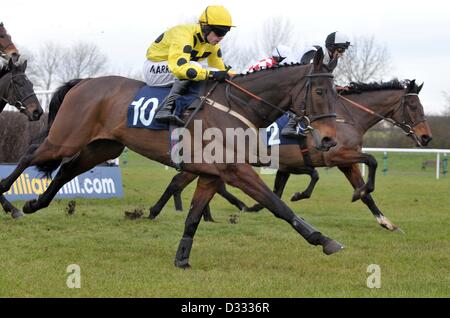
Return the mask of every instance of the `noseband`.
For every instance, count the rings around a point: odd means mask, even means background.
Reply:
[[[7,103],[17,108],[20,112],[24,112],[26,110],[26,106],[24,106],[25,101],[31,97],[36,95],[34,91],[30,94],[22,98],[20,93],[14,82],[14,78],[17,77],[22,76],[26,77],[25,73],[21,73],[17,74],[11,75],[11,79],[9,83],[7,91],[12,87],[15,94],[17,98],[17,101],[13,102],[2,96],[2,100]]]
[[[307,80],[305,84],[306,86],[306,90],[304,98],[303,103],[300,107],[300,116],[298,120],[300,130],[299,134],[305,135],[314,129],[310,124],[315,121],[326,118],[336,118],[338,114],[332,113],[317,115],[307,115],[307,100],[310,95],[311,91],[311,80],[316,77],[323,77],[334,78],[334,75],[330,73],[321,73],[311,74],[312,68],[310,74],[306,75]],[[314,109],[313,105],[311,105],[311,109]]]

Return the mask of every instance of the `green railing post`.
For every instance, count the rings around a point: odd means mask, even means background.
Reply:
[[[447,153],[444,154],[443,165],[443,175],[446,176],[448,169],[448,158]]]
[[[383,161],[383,175],[386,175],[388,170],[388,162],[387,164],[388,155],[386,151],[384,152]]]
[[[127,165],[128,161],[128,149],[126,146],[122,154],[122,163],[123,165]]]

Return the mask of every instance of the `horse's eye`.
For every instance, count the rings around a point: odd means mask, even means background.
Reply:
[[[409,107],[412,111],[416,111],[418,106],[417,103],[411,103],[410,105],[409,103]]]
[[[321,96],[322,94],[323,96],[323,89],[319,88],[317,88],[316,91],[317,94]]]

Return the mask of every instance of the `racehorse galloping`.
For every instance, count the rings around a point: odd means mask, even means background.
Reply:
[[[28,201],[23,208],[25,213],[32,213],[48,205],[61,187],[76,176],[107,160],[119,156],[125,146],[149,158],[174,167],[169,152],[169,137],[167,131],[128,128],[126,124],[127,106],[144,83],[120,77],[109,76],[70,83],[62,88],[67,94],[50,106],[49,121],[51,125],[48,135],[42,144],[32,146],[11,175],[0,182],[0,194],[8,190],[14,181],[27,166],[36,165],[50,172],[59,166],[63,158],[67,158],[47,190],[36,200]],[[299,113],[311,116],[311,125],[321,134],[320,145],[323,150],[335,145],[335,99],[332,77],[323,64],[323,52],[319,50],[312,65],[294,65],[281,67],[236,77],[234,81],[273,105],[285,111],[292,104]],[[183,169],[202,176],[199,180],[185,224],[185,230],[176,255],[175,265],[184,268],[189,267],[188,261],[193,240],[203,210],[223,181],[239,188],[271,211],[276,216],[286,221],[312,245],[321,245],[325,254],[332,254],[341,250],[343,245],[323,235],[304,220],[293,213],[262,181],[248,163],[183,163]],[[227,128],[246,128],[250,124],[257,128],[266,126],[280,116],[279,109],[270,108],[259,99],[251,98],[240,92],[235,92],[240,102],[228,98],[227,84],[220,84],[209,96],[210,100],[195,117],[202,120],[203,129],[214,127],[225,134]],[[194,120],[186,127],[194,137]],[[203,140],[199,147],[207,146],[207,142]],[[207,89],[213,85],[207,82]],[[238,155],[234,146],[233,152]],[[58,107],[58,115],[54,117]]]
[[[296,193],[290,200],[294,201],[309,198],[318,179],[318,173],[313,167],[336,166],[343,172],[355,190],[352,201],[360,198],[368,206],[380,225],[392,231],[398,229],[378,208],[370,194],[374,189],[377,162],[373,156],[361,152],[364,134],[384,117],[403,129],[419,146],[425,146],[432,140],[432,134],[425,117],[423,108],[418,95],[423,85],[418,86],[414,81],[405,81],[406,85],[396,80],[390,82],[379,84],[352,83],[347,90],[342,92],[344,99],[340,97],[337,106],[337,137],[338,145],[327,152],[310,151],[313,168],[306,166],[298,145],[280,145],[280,167],[275,178],[274,193],[281,197],[290,174],[307,174],[311,176],[311,181],[306,191]],[[180,192],[197,177],[187,172],[181,172],[175,176],[160,199],[150,210],[150,218],[155,218],[173,194],[178,211],[181,204]],[[232,203],[242,210],[245,205],[222,187],[219,193]],[[358,163],[364,163],[369,167],[368,180],[365,184],[360,171]],[[252,207],[243,209],[250,212],[255,212],[263,209],[259,203]],[[207,220],[213,219],[207,208],[204,215]],[[356,107],[352,102],[367,106],[366,110]],[[373,113],[383,116],[378,116]]]

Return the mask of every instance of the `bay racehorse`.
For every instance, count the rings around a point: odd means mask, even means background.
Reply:
[[[10,58],[6,65],[4,72],[0,78],[0,112],[2,112],[7,103],[8,104],[14,106],[22,113],[25,114],[30,121],[35,121],[39,119],[43,113],[40,103],[33,89],[33,85],[25,74],[27,63],[26,59],[23,63],[15,62]],[[14,219],[22,216],[21,211],[16,208],[1,194],[0,197],[0,203],[6,213],[10,212]]]
[[[418,95],[424,84],[418,86],[414,80],[401,82],[395,80],[384,83],[353,83],[340,93],[337,105],[337,138],[338,144],[327,152],[320,152],[310,149],[311,165],[306,165],[299,146],[294,144],[279,145],[280,161],[280,167],[277,172],[273,191],[277,196],[281,197],[290,174],[309,174],[312,180],[305,191],[295,193],[290,201],[295,201],[310,197],[319,176],[314,167],[330,167],[337,166],[345,175],[355,190],[351,201],[360,199],[366,204],[381,226],[392,231],[398,228],[379,210],[370,194],[374,189],[377,164],[376,159],[371,155],[362,152],[363,136],[368,130],[384,118],[391,123],[399,127],[419,146],[425,146],[432,140],[432,134],[424,114],[424,110]],[[150,218],[154,219],[160,212],[172,195],[174,196],[176,209],[182,211],[181,196],[181,191],[198,176],[188,172],[181,172],[175,176],[159,200],[150,210]],[[247,209],[244,203],[230,193],[222,186],[218,193],[240,209],[250,212],[256,212],[263,208],[259,203]],[[368,165],[368,182],[364,183],[358,163],[362,163]],[[204,211],[205,220],[211,221],[212,217],[208,207]]]
[[[125,147],[165,165],[175,166],[169,150],[169,131],[127,128],[127,106],[144,83],[139,81],[115,76],[107,76],[68,83],[56,93],[50,104],[48,135],[42,143],[31,146],[11,175],[0,181],[0,194],[8,191],[13,183],[28,166],[36,165],[42,170],[50,173],[60,166],[59,171],[45,192],[36,200],[27,201],[23,209],[24,213],[31,213],[48,206],[61,187],[76,176],[107,160],[118,157]],[[207,82],[206,102],[194,118],[200,119],[204,132],[208,128],[213,128],[226,135],[226,129],[242,129],[266,127],[292,105],[296,112],[311,121],[311,126],[320,134],[319,145],[323,150],[335,145],[335,101],[333,77],[323,64],[323,52],[319,49],[312,65],[293,65],[280,67],[235,77],[233,82],[256,94],[251,97],[237,90],[234,99],[229,98],[230,83],[221,83],[212,91],[213,83]],[[188,262],[194,236],[202,215],[203,210],[217,190],[218,186],[225,182],[240,189],[267,208],[277,217],[286,221],[311,245],[321,245],[325,254],[330,255],[341,250],[343,245],[325,236],[289,209],[264,183],[249,164],[232,162],[197,162],[194,157],[190,162],[183,162],[183,169],[200,176],[188,215],[186,219],[184,232],[175,257],[175,266],[183,268],[191,267]],[[188,138],[192,145],[205,149],[210,144],[209,140],[203,140],[199,143],[192,137]],[[195,120],[188,122],[187,129],[195,137]],[[231,149],[234,158],[240,156],[235,147]],[[224,154],[231,150],[223,149]]]

